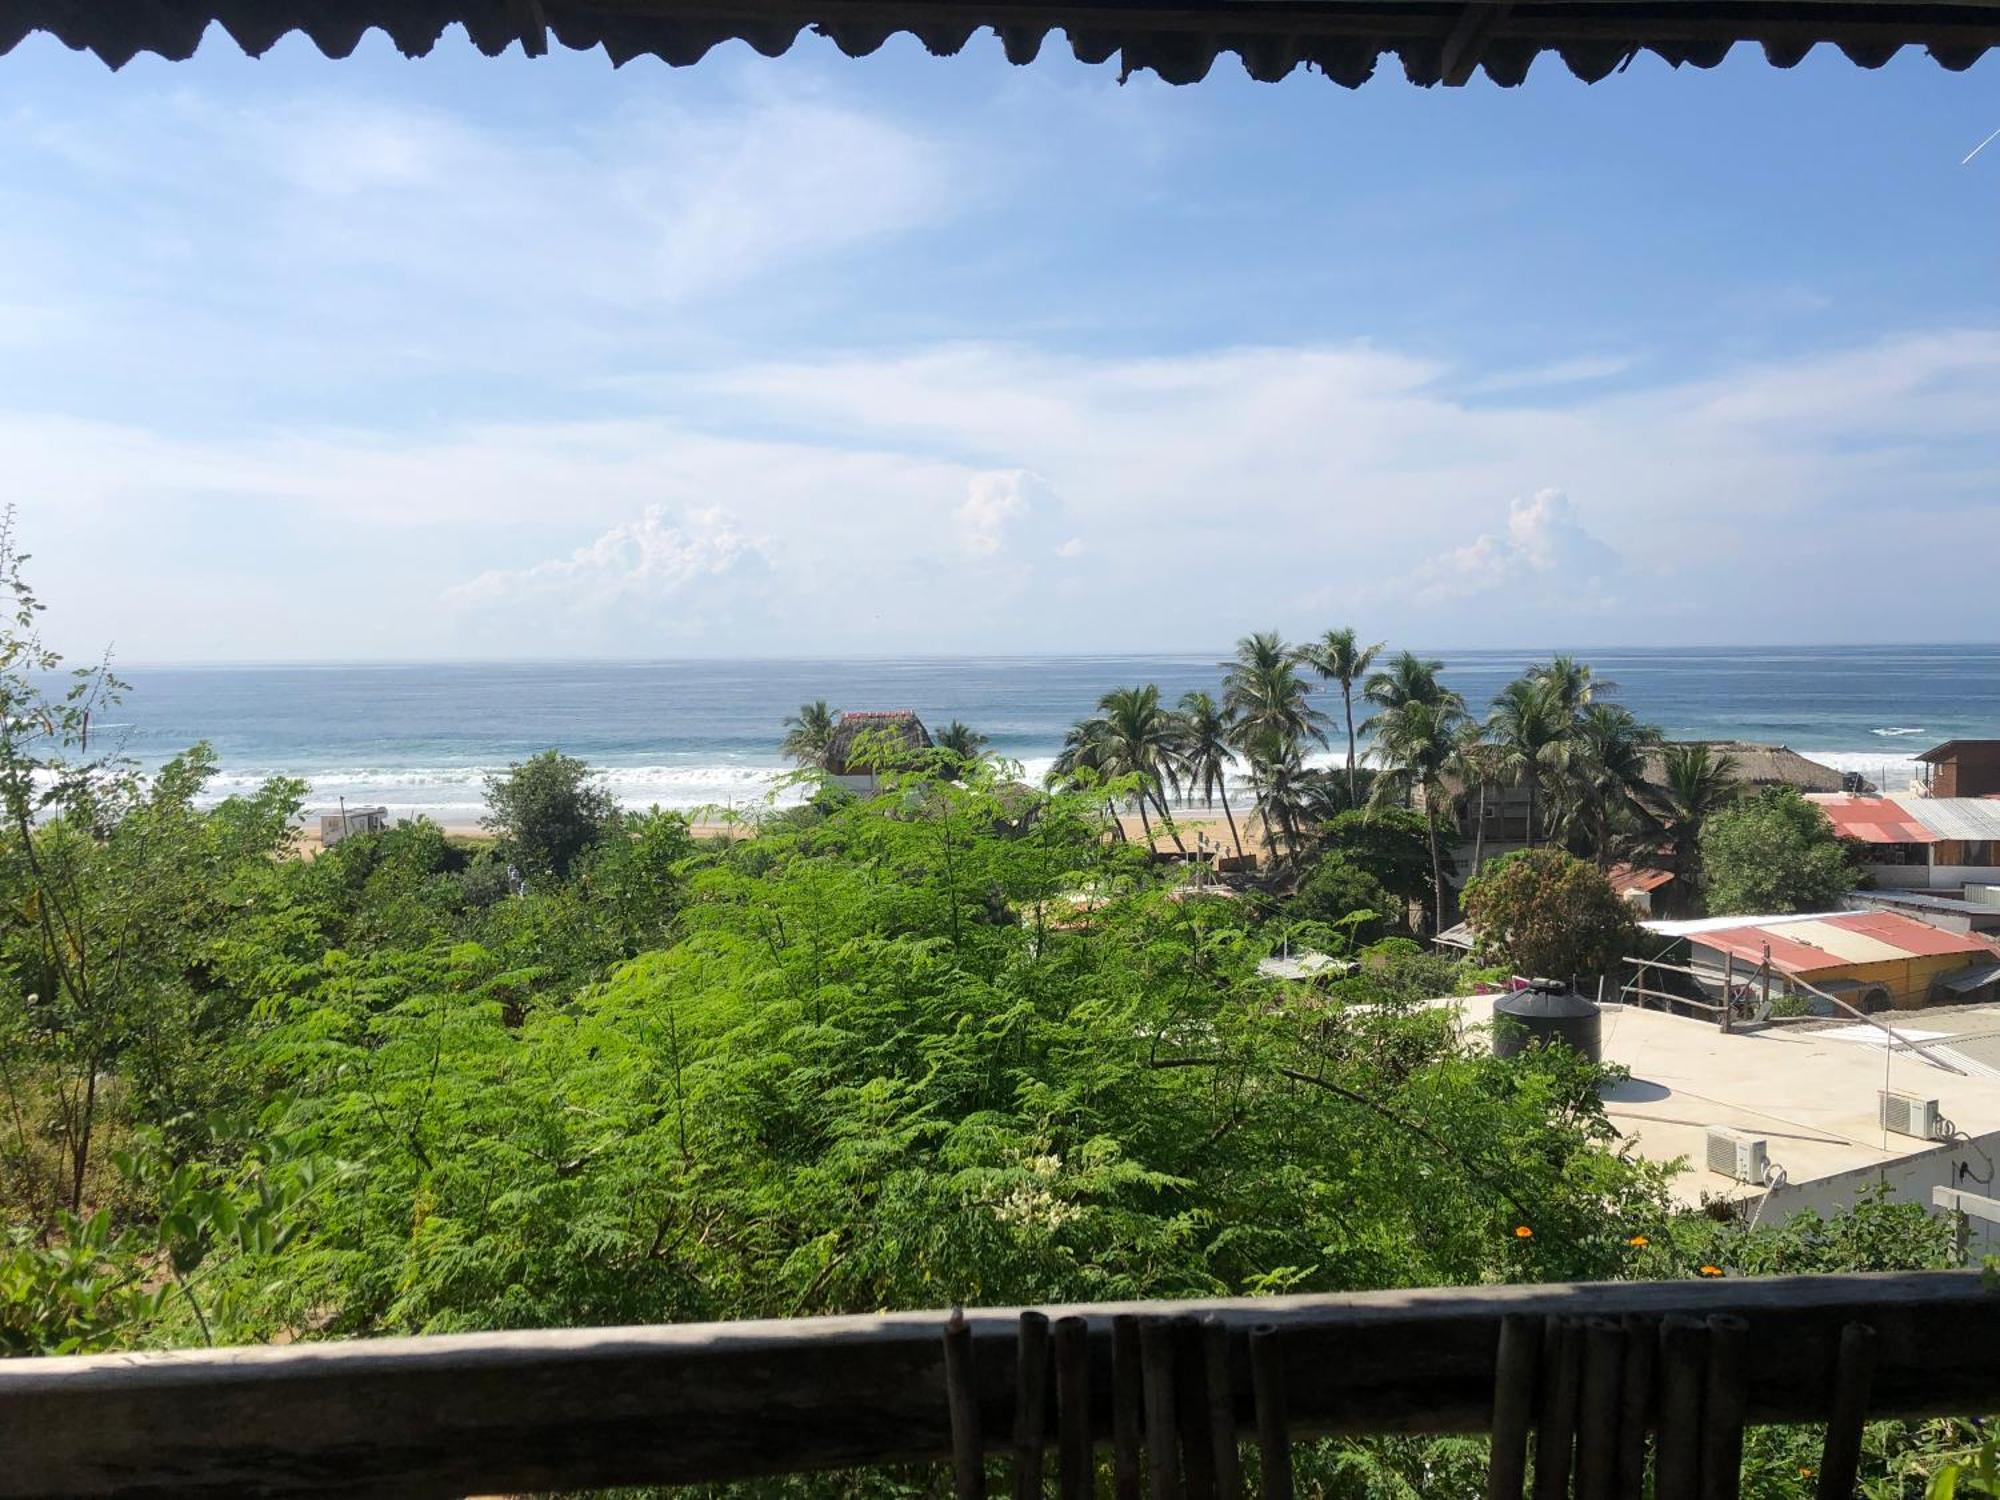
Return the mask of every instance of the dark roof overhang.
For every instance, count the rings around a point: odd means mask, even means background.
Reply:
[[[1910,0],[1553,0],[1513,4],[1492,0],[1108,0],[490,0],[0,0],[0,54],[41,30],[116,67],[143,52],[184,60],[213,24],[253,56],[300,30],[330,57],[347,56],[369,29],[380,29],[409,56],[428,53],[448,27],[460,23],[480,50],[494,55],[517,43],[538,56],[554,41],[570,48],[604,47],[614,64],[649,55],[678,66],[695,63],[719,43],[739,39],[769,57],[783,53],[807,29],[829,37],[849,56],[871,54],[895,33],[913,33],[934,55],[956,54],[980,29],[992,29],[1013,63],[1033,61],[1052,32],[1062,32],[1076,58],[1093,64],[1119,59],[1122,73],[1150,70],[1172,83],[1203,79],[1221,53],[1234,53],[1254,78],[1274,81],[1305,65],[1351,87],[1364,82],[1392,55],[1414,84],[1463,84],[1479,69],[1500,85],[1519,84],[1542,52],[1555,52],[1577,77],[1594,83],[1647,50],[1675,65],[1714,67],[1737,43],[1760,47],[1771,64],[1789,69],[1817,45],[1831,45],[1862,67],[1877,68],[1904,47],[1921,48],[1945,68],[1963,70],[2000,42],[2000,3],[1922,3]]]

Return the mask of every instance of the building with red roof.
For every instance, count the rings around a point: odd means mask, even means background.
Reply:
[[[1973,934],[1947,931],[1899,913],[1867,911],[1790,917],[1745,918],[1742,926],[1714,927],[1690,935],[1694,967],[1747,975],[1768,961],[1773,976],[1797,981],[1865,1010],[1917,1008],[1930,1003],[1960,1003],[2000,999],[2000,945]]]

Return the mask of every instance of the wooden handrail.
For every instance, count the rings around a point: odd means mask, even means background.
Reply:
[[[947,1460],[951,1450],[943,1368],[943,1311],[892,1315],[613,1329],[555,1330],[0,1362],[0,1494],[297,1495],[368,1492],[439,1496],[736,1479],[775,1473]],[[1290,1424],[1300,1435],[1480,1431],[1488,1426],[1500,1321],[1507,1314],[1621,1317],[1734,1313],[1749,1320],[1745,1393],[1749,1421],[1802,1421],[1825,1415],[1842,1327],[1863,1320],[1880,1334],[1871,1415],[1913,1417],[2000,1410],[2000,1296],[1969,1271],[1911,1275],[1485,1287],[1282,1298],[1050,1307],[1050,1315],[1087,1317],[1095,1438],[1110,1439],[1110,1317],[1117,1312],[1216,1314],[1226,1324],[1238,1390],[1249,1390],[1247,1334],[1255,1324],[1276,1324]],[[982,1438],[996,1452],[1010,1441],[1017,1309],[969,1313]],[[1247,1398],[1236,1416],[1246,1438],[1255,1428]]]

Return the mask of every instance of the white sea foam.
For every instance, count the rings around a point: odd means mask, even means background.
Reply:
[[[1912,756],[1885,755],[1868,752],[1805,750],[1798,752],[1806,758],[1844,773],[1857,772],[1883,792],[1902,792],[1919,779],[1922,764]]]
[[[307,810],[332,808],[344,800],[349,806],[381,805],[396,819],[425,815],[454,824],[475,820],[484,807],[486,778],[507,769],[503,764],[440,767],[343,767],[292,772],[257,768],[233,768],[215,776],[208,790],[213,799],[253,791],[272,776],[297,774],[308,783]],[[599,780],[623,807],[688,809],[714,806],[739,809],[769,801],[782,805],[799,802],[806,793],[798,786],[785,784],[788,768],[776,765],[649,766],[595,767]]]
[[[1890,726],[1871,729],[1872,734],[1884,737],[1900,737],[1922,735],[1928,732],[1923,727]]]

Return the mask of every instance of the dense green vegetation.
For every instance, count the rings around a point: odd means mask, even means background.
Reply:
[[[1740,799],[1711,818],[1701,832],[1700,847],[1710,907],[1718,913],[1820,911],[1832,906],[1856,884],[1847,851],[1821,812],[1790,788],[1769,788],[1753,798]]]
[[[1739,902],[1767,897],[1760,910],[1787,910],[1831,882],[1853,885],[1844,861],[1814,856],[1810,876],[1789,856],[1761,884],[1727,851],[1725,881],[1711,889],[1704,851],[1707,824],[1739,799],[1734,759],[1703,744],[1671,744],[1614,700],[1618,687],[1575,658],[1558,654],[1502,688],[1481,720],[1443,679],[1444,663],[1361,643],[1354,629],[1342,628],[1299,646],[1270,631],[1242,638],[1214,693],[1193,690],[1171,708],[1152,683],[1112,689],[1068,732],[1051,784],[1074,789],[1117,779],[1149,842],[1161,836],[1185,853],[1173,808],[1221,803],[1236,853],[1245,852],[1243,830],[1227,797],[1230,774],[1249,784],[1271,885],[1320,910],[1335,893],[1379,914],[1382,929],[1438,930],[1451,919],[1463,880],[1485,867],[1489,805],[1506,792],[1526,803],[1518,837],[1530,848],[1552,845],[1606,869],[1619,860],[1662,865],[1678,877],[1668,897],[1683,910],[1750,910]],[[1415,887],[1384,877],[1356,847],[1384,814],[1412,817],[1426,844],[1426,869]],[[816,764],[832,729],[824,701],[802,706],[783,745],[802,764]],[[1308,758],[1322,749],[1345,757],[1340,766],[1312,766]],[[1794,798],[1795,821],[1814,819],[1810,806]],[[1816,843],[1839,847],[1821,818]],[[1355,723],[1357,696],[1367,716]]]
[[[291,858],[297,783],[211,802],[212,755],[199,745],[149,778],[95,751],[88,724],[119,692],[101,669],[55,687],[16,560],[0,538],[0,579],[18,605],[0,642],[0,1180],[12,1228],[0,1267],[0,1347],[10,1353],[1009,1302],[1937,1263],[1949,1250],[1922,1211],[1878,1203],[1832,1225],[1752,1233],[1671,1207],[1665,1172],[1622,1153],[1598,1100],[1603,1073],[1562,1048],[1502,1061],[1428,1000],[1478,976],[1389,932],[1435,872],[1440,829],[1422,810],[1350,806],[1362,772],[1326,778],[1337,809],[1274,808],[1274,835],[1319,848],[1297,888],[1214,895],[1115,835],[1106,806],[1130,799],[1172,821],[1157,784],[1186,743],[1153,692],[1117,693],[1055,791],[1026,798],[967,736],[906,766],[865,802],[827,790],[743,840],[698,839],[679,815],[617,811],[580,764],[550,751],[492,785],[491,843],[455,840],[421,821]],[[1315,1450],[1306,1472],[1328,1494],[1467,1493],[1478,1445],[1387,1441]],[[1231,722],[1313,731],[1288,654],[1269,679],[1231,678]],[[1260,979],[1258,960],[1297,941],[1354,953],[1354,972],[1313,986]],[[1392,715],[1416,703],[1428,666],[1399,658]]]

